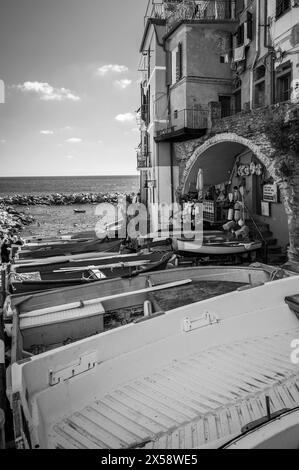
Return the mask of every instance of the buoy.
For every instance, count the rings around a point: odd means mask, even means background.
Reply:
[[[233,220],[234,216],[234,209],[229,209],[228,214],[228,220],[231,221]]]
[[[144,303],[144,316],[146,317],[148,317],[152,316],[153,312],[152,303],[148,300],[147,299]]]
[[[241,214],[240,210],[235,210],[234,217],[234,218],[236,222],[240,220],[241,216]]]

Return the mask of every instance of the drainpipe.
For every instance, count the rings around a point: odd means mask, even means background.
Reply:
[[[171,143],[170,146],[171,146],[170,151],[171,156],[171,160],[170,165],[171,163],[171,203],[173,204],[175,202],[174,199],[174,183],[173,166],[173,143]]]
[[[250,97],[251,109],[253,109],[253,84],[254,68],[256,64],[258,58],[260,54],[260,0],[256,0],[256,50],[252,66],[250,73]]]

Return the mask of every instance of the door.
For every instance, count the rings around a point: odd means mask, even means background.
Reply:
[[[221,117],[223,118],[227,117],[231,115],[231,97],[229,96],[219,96],[219,101],[221,105]]]

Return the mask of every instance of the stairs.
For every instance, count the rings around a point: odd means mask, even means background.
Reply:
[[[268,264],[273,265],[281,265],[287,261],[287,256],[282,247],[278,243],[277,239],[274,236],[270,229],[269,224],[259,222],[255,224],[251,220],[246,222],[250,229],[250,233],[253,238],[260,238],[259,230],[262,235],[268,246]]]

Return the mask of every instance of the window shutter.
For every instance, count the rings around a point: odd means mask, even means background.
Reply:
[[[253,15],[249,12],[247,12],[247,38],[251,40],[253,39]]]
[[[179,81],[182,77],[182,45],[180,42],[178,45],[178,50],[176,54],[176,81]]]
[[[172,84],[172,56],[171,52],[167,52],[166,59],[166,85],[169,86]]]

